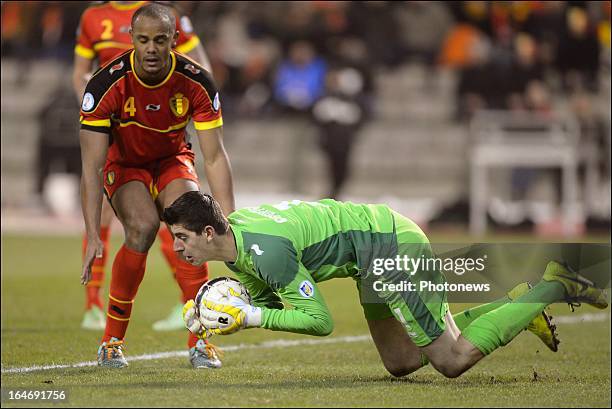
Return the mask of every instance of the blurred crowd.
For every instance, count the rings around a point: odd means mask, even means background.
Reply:
[[[372,116],[376,92],[376,76],[410,62],[425,64],[433,76],[438,68],[455,69],[458,79],[456,90],[456,120],[468,120],[477,109],[533,110],[545,113],[550,110],[556,95],[563,94],[586,126],[596,127],[592,120],[595,110],[589,97],[599,91],[601,75],[610,76],[610,1],[466,1],[446,2],[424,1],[337,1],[200,2],[175,2],[181,13],[190,17],[212,63],[214,76],[224,96],[224,116],[255,117],[270,116],[280,113],[308,117],[320,128],[321,145],[332,161],[333,185],[330,194],[335,196],[346,177],[346,164],[353,139],[360,126]],[[26,61],[43,57],[71,62],[79,18],[88,2],[2,1],[2,58],[12,56]]]
[[[378,2],[315,1],[309,2],[192,2],[175,2],[182,14],[189,16],[213,62],[214,74],[225,95],[231,99],[230,110],[237,113],[259,115],[271,106],[266,102],[272,101],[280,107],[301,111],[308,109],[335,84],[326,75],[348,67],[356,71],[351,86],[366,94],[373,92],[372,74],[380,67],[391,69],[404,63],[416,60],[432,66],[450,67],[460,72],[458,116],[464,116],[481,107],[546,109],[551,78],[565,91],[597,91],[599,71],[603,63],[609,70],[610,52],[610,2],[520,1],[488,2],[481,1],[439,2],[430,1]],[[28,59],[52,57],[70,62],[80,15],[90,2],[35,1],[22,2],[2,1],[2,56]]]

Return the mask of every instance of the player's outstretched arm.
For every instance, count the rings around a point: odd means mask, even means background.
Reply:
[[[102,183],[102,174],[107,153],[108,147],[108,134],[81,129],[79,136],[80,140],[82,163],[81,192],[81,199],[84,219],[88,243],[83,261],[83,266],[81,278],[81,284],[87,284],[91,278],[91,266],[95,257],[102,257],[103,245],[99,236],[102,199],[103,190]]]
[[[300,262],[298,272],[291,282],[277,291],[283,299],[293,306],[292,310],[286,309],[281,310],[262,307],[262,323],[260,327],[276,331],[285,331],[317,336],[327,336],[333,331],[333,320],[323,297],[314,280],[306,268]]]
[[[235,210],[235,204],[233,192],[233,182],[230,162],[226,151],[223,144],[223,127],[216,127],[216,128],[197,131],[200,146],[204,159],[204,167],[207,179],[213,196],[219,203],[225,215],[228,215]]]
[[[229,296],[226,302],[203,299],[202,303],[208,310],[205,316],[200,315],[199,319],[207,334],[227,335],[244,328],[260,327],[276,331],[282,331],[298,333],[316,336],[327,336],[333,331],[333,321],[323,298],[308,271],[300,264],[299,272],[288,285],[279,289],[285,300],[292,305],[294,309],[279,309],[277,305],[267,306],[255,306],[247,304],[239,297]],[[258,287],[253,287],[253,280],[242,281],[249,291],[257,291]],[[218,318],[224,314],[231,315],[233,319],[231,323],[225,324]],[[273,291],[270,285],[266,284],[272,293]],[[240,278],[245,274],[239,274]],[[189,327],[190,323],[185,323]]]

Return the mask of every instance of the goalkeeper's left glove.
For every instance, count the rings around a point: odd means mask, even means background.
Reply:
[[[206,338],[207,336],[201,323],[198,318],[197,307],[194,300],[190,299],[184,304],[182,311],[182,315],[185,325],[189,331],[200,338]]]
[[[262,320],[262,311],[260,307],[255,307],[247,303],[240,298],[232,295],[228,295],[228,301],[221,303],[204,299],[200,302],[210,311],[200,310],[200,321],[207,333],[214,334],[225,335],[230,334],[244,328],[260,327]],[[233,323],[224,323],[222,312],[229,315],[233,318]]]

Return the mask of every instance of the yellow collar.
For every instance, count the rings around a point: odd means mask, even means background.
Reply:
[[[116,1],[111,1],[110,4],[112,7],[118,10],[130,10],[139,8],[146,2],[144,1],[139,1],[128,4],[122,4]]]

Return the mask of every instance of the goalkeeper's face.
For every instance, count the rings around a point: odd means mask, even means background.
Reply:
[[[201,235],[187,229],[180,225],[174,225],[170,227],[174,236],[173,249],[176,252],[189,263],[193,265],[200,265],[207,261],[211,260],[212,255],[212,233],[206,229]]]

